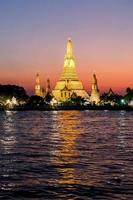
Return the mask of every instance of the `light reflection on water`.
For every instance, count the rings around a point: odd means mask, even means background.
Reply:
[[[77,160],[74,158],[78,156],[76,152],[76,140],[81,133],[84,132],[84,128],[82,125],[80,120],[75,120],[74,116],[73,116],[72,112],[68,112],[64,115],[58,115],[58,113],[57,112],[56,118],[57,122],[55,127],[56,133],[54,131],[53,134],[51,136],[51,140],[55,143],[60,140],[60,146],[58,145],[52,146],[53,150],[53,153],[54,157],[52,157],[51,162],[55,165],[63,166],[58,169],[58,170],[60,174],[60,178],[58,181],[59,184],[78,184],[78,179],[77,181],[75,177],[76,169],[72,166],[76,165]],[[80,112],[77,112],[76,115],[78,114],[80,117]],[[77,132],[77,128],[78,126],[80,130],[78,131]],[[57,138],[58,136],[58,140]]]
[[[9,112],[1,112],[0,119],[0,177],[0,197],[10,199],[26,199],[30,198],[35,199],[86,199],[128,199],[126,200],[133,199],[133,133],[132,112],[128,112],[122,111],[118,112],[90,111],[66,111],[42,112],[38,111],[20,112]]]

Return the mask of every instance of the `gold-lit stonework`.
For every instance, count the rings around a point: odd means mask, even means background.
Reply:
[[[46,94],[51,94],[52,90],[51,92],[50,79],[47,79],[47,85],[46,90]]]
[[[36,78],[35,91],[35,95],[42,97],[44,96],[44,92],[40,85],[40,79],[39,74],[36,74]]]
[[[92,87],[90,99],[92,103],[98,104],[100,101],[100,95],[98,87],[96,75],[94,74],[93,73],[92,86]]]
[[[64,60],[64,66],[63,71],[61,77],[57,83],[56,84],[55,88],[52,92],[54,97],[59,101],[64,101],[70,98],[73,93],[76,93],[77,96],[80,96],[84,98],[89,98],[89,96],[85,90],[83,88],[82,82],[79,80],[77,74],[75,65],[75,61],[73,53],[73,47],[72,40],[70,39],[68,39],[67,45],[66,52]]]

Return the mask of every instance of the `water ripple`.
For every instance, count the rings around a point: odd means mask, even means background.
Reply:
[[[15,200],[37,199],[35,200],[64,199],[72,200],[79,199],[84,200],[101,199],[112,200],[116,199],[121,200],[133,200],[133,134],[132,112],[119,111],[115,112],[93,111],[60,111],[42,112],[38,111],[16,112],[9,111],[7,112],[1,112],[0,117],[0,199]]]

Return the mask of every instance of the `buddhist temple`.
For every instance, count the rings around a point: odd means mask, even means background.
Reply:
[[[112,89],[110,88],[108,92],[108,96],[114,96],[115,95]]]
[[[97,74],[93,74],[92,82],[92,86],[90,100],[93,104],[98,104],[100,101],[100,95],[99,91],[98,86],[96,75]]]
[[[35,91],[35,95],[43,97],[44,95],[44,91],[42,87],[41,89],[40,82],[40,78],[38,73],[36,74],[36,78]]]
[[[73,93],[74,93],[78,96],[80,96],[84,98],[89,98],[89,96],[85,90],[84,89],[82,83],[78,78],[78,76],[76,70],[75,59],[73,53],[73,44],[71,39],[68,39],[66,50],[66,52],[64,60],[64,64],[63,71],[60,78],[57,82],[55,88],[52,92],[53,95],[57,101],[64,101],[70,98]]]
[[[46,91],[46,95],[49,94],[53,93],[52,92],[50,84],[50,79],[47,79],[47,84]]]

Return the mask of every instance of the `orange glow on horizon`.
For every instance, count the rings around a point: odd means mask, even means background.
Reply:
[[[102,51],[94,52],[93,57],[91,51],[87,53],[86,45],[85,47],[76,46],[77,43],[74,42],[74,51],[77,71],[79,79],[83,82],[83,86],[87,92],[91,90],[91,85],[92,75],[95,70],[97,76],[99,88],[102,94],[105,90],[105,92],[112,88],[115,92],[124,93],[127,87],[133,87],[132,74],[133,76],[133,58],[127,53],[122,57],[113,56],[106,53],[104,49],[103,53]],[[14,60],[13,62],[7,61],[9,62],[0,62],[1,73],[0,74],[0,84],[14,84],[22,86],[26,89],[29,94],[34,94],[35,79],[36,73],[40,73],[40,79],[42,87],[46,88],[46,82],[49,77],[51,84],[51,88],[54,88],[57,80],[59,79],[63,69],[63,63],[65,51],[65,46],[62,52],[63,46],[61,49],[60,44],[58,51],[54,53],[54,50],[49,52],[45,55],[40,51],[30,52],[30,55],[26,52],[21,55],[19,53],[19,62]],[[107,57],[104,57],[104,52]],[[98,52],[100,52],[99,56]],[[85,52],[85,54],[82,53]]]

